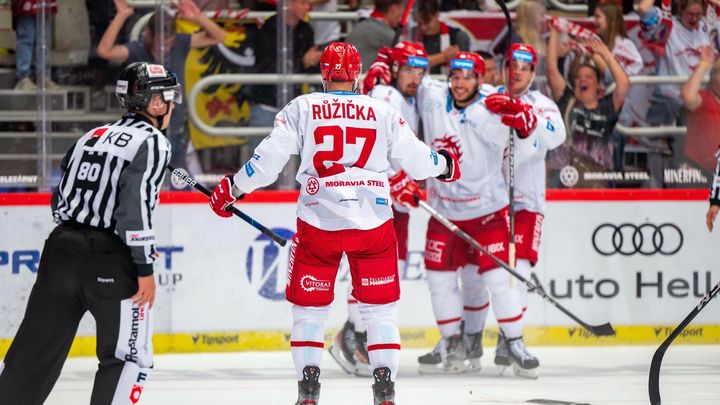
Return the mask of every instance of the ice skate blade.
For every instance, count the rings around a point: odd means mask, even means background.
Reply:
[[[372,376],[372,372],[369,364],[363,363],[358,362],[355,366],[353,370],[353,374],[358,377],[368,377]]]
[[[472,359],[468,359],[467,362],[467,372],[470,373],[476,373],[481,371],[481,359],[479,358],[474,358]]]
[[[524,369],[520,367],[516,364],[513,364],[512,368],[515,375],[522,378],[533,379],[537,379],[539,375],[538,371],[539,371],[537,367],[532,369]]]
[[[445,367],[441,364],[436,365],[420,364],[417,371],[421,374],[461,374],[467,372],[468,368],[464,364],[460,365],[455,364],[449,367]]]
[[[342,370],[351,375],[355,373],[355,366],[347,361],[344,357],[341,350],[334,344],[332,344],[329,349],[329,352],[331,356],[335,361],[341,368]]]

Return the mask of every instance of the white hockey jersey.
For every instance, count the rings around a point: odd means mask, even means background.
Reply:
[[[400,114],[382,101],[349,92],[331,92],[306,94],[293,100],[276,115],[273,132],[258,145],[253,156],[234,177],[236,187],[246,194],[274,182],[292,154],[299,154],[301,161],[296,178],[301,186],[297,214],[300,219],[318,228],[331,231],[346,229],[373,229],[392,218],[387,172],[390,159],[396,159],[410,176],[420,179],[441,175],[446,169],[446,160],[418,140]]]
[[[416,101],[415,97],[406,97],[401,94],[399,90],[392,86],[379,84],[373,87],[373,90],[367,95],[373,98],[383,100],[389,104],[397,111],[398,111],[408,124],[411,130],[417,134],[419,127],[419,116],[417,110]]]
[[[545,159],[548,151],[557,148],[565,142],[567,135],[561,112],[555,102],[537,91],[530,91],[519,99],[524,102],[533,106],[534,111],[539,120],[533,135],[536,139],[538,146],[535,153],[526,158],[516,162],[515,167],[514,186],[515,184],[514,197],[516,211],[526,210],[538,213],[544,213],[546,202],[546,166]],[[509,171],[508,159],[505,163],[505,169],[506,179]]]
[[[399,90],[392,86],[386,85],[376,85],[368,95],[373,98],[385,101],[393,108],[398,111],[408,124],[410,128],[413,132],[417,133],[419,126],[419,118],[417,110],[417,106],[415,97],[406,97],[401,94]],[[403,168],[397,161],[391,160],[391,166],[388,172],[388,176],[392,176]],[[393,202],[394,209],[399,212],[409,212],[409,208],[395,202]]]
[[[435,149],[447,149],[458,155],[461,171],[461,178],[455,183],[445,183],[432,179],[427,182],[429,203],[441,214],[451,220],[464,220],[481,217],[497,211],[508,205],[508,192],[503,174],[503,160],[509,137],[508,127],[502,124],[499,117],[488,110],[483,101],[491,87],[485,85],[477,101],[462,109],[455,108],[447,83],[425,77],[422,82],[418,94],[418,106],[422,122],[425,141]],[[515,139],[516,163],[535,153],[538,146],[536,138],[532,134],[527,139]],[[540,118],[537,126],[546,125]]]
[[[672,29],[665,45],[665,56],[659,58],[657,74],[661,76],[690,76],[699,63],[702,48],[710,44],[709,32],[705,20],[700,20],[698,29],[693,31],[684,27],[678,17],[673,17]],[[645,29],[645,33],[648,37],[661,36],[666,27],[662,25],[659,16],[662,12],[657,6],[640,16]],[[674,85],[661,85],[659,88],[661,93],[682,103],[680,96],[680,86]]]

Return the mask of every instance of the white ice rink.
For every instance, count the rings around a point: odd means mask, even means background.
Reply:
[[[396,402],[400,405],[523,404],[532,403],[559,404],[611,404],[615,405],[648,404],[647,385],[649,364],[656,346],[623,346],[582,348],[550,347],[533,349],[541,362],[541,374],[538,380],[517,379],[509,369],[503,377],[498,377],[492,361],[493,349],[486,350],[483,360],[483,369],[480,373],[455,376],[423,376],[416,373],[416,359],[424,350],[402,350],[400,375],[396,384]],[[290,352],[242,352],[236,353],[159,355],[155,357],[155,369],[142,397],[141,405],[214,405],[237,404],[292,405],[296,398],[296,385]],[[664,405],[700,405],[720,403],[720,346],[670,346],[664,358],[661,377],[661,391]],[[323,356],[321,380],[323,385],[320,400],[321,405],[372,405],[371,380],[347,376],[328,355]],[[88,405],[96,362],[95,358],[71,358],[67,362],[59,380],[46,405]],[[537,399],[558,401],[541,402],[533,401]]]

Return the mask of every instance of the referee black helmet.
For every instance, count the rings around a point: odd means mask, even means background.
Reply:
[[[173,102],[177,104],[182,103],[182,91],[176,75],[168,70],[163,65],[144,62],[134,62],[125,67],[118,77],[116,84],[116,94],[122,107],[130,111],[142,111],[146,109],[153,95],[157,94],[161,96],[163,102],[168,103]]]

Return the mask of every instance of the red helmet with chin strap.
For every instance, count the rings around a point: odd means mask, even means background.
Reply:
[[[406,66],[415,67],[424,69],[428,69],[429,65],[427,57],[427,52],[422,44],[408,41],[402,41],[392,48],[390,54],[390,67],[393,72],[397,72],[401,66]]]
[[[505,63],[512,61],[517,61],[526,63],[530,64],[534,67],[537,65],[538,59],[536,50],[532,46],[528,44],[520,43],[513,43],[508,51],[505,56]]]
[[[320,69],[322,79],[327,82],[353,82],[359,78],[362,68],[360,53],[353,45],[348,43],[332,42],[326,46],[320,57]]]
[[[464,69],[471,70],[476,73],[479,78],[481,78],[485,75],[486,71],[485,63],[482,57],[476,53],[472,52],[459,52],[449,63],[449,70],[458,69]]]

